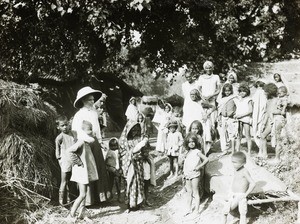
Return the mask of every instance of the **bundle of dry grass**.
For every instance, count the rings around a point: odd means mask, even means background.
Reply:
[[[59,167],[54,155],[55,121],[56,112],[49,105],[45,104],[31,88],[13,83],[10,83],[0,80],[0,173],[2,174],[0,178],[0,223],[26,221],[30,222],[26,216],[26,212],[39,207],[39,202],[52,197],[54,188],[57,184],[57,179],[59,172]]]

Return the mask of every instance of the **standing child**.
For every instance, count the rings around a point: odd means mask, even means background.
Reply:
[[[149,136],[149,132],[146,122],[145,117],[143,113],[139,113],[137,118],[137,122],[140,124],[141,128],[141,132],[142,136],[146,136],[145,135]]]
[[[137,117],[139,112],[138,109],[136,99],[135,97],[131,97],[129,101],[129,104],[126,110],[125,115],[127,118],[127,120],[136,121],[137,121]]]
[[[59,116],[56,120],[57,128],[61,133],[57,136],[55,140],[56,150],[56,158],[58,159],[61,169],[61,182],[59,190],[59,204],[63,205],[67,203],[67,186],[69,190],[70,200],[71,202],[76,194],[75,186],[70,182],[72,168],[72,164],[76,164],[81,167],[83,164],[78,155],[68,152],[67,149],[75,143],[76,137],[76,133],[70,130],[70,125],[68,120],[66,116]]]
[[[251,193],[255,186],[255,183],[248,171],[244,166],[246,163],[246,155],[242,152],[235,152],[232,156],[232,163],[235,171],[233,179],[232,186],[229,199],[225,205],[224,208],[224,216],[223,223],[226,224],[227,222],[227,218],[228,214],[236,208],[238,208],[240,215],[240,224],[245,224],[247,223],[246,219],[247,209],[247,196]]]
[[[167,124],[170,120],[172,116],[172,111],[173,107],[169,103],[165,103],[164,106],[164,110],[162,114],[161,114],[159,127],[158,128],[157,139],[156,150],[160,152],[164,152],[166,139],[167,128],[166,126]]]
[[[93,128],[91,122],[83,120],[82,125],[82,137],[85,139],[80,139],[73,145],[67,149],[70,152],[76,152],[80,154],[80,158],[83,163],[83,166],[74,165],[72,172],[71,181],[77,182],[79,189],[79,195],[76,199],[72,206],[70,211],[69,218],[76,220],[76,212],[79,208],[79,214],[77,218],[82,218],[84,214],[85,206],[85,199],[87,192],[87,187],[89,183],[98,180],[98,174],[95,161],[90,145],[92,143],[96,140],[93,135]]]
[[[194,212],[197,213],[199,212],[200,201],[199,186],[200,177],[201,173],[200,171],[201,167],[205,166],[206,163],[208,163],[208,158],[204,155],[201,152],[201,146],[196,135],[192,133],[189,133],[185,139],[184,143],[185,147],[188,151],[186,158],[184,162],[183,174],[185,183],[185,185],[187,192],[187,204],[188,210],[186,214],[187,215],[191,213],[192,213],[192,200],[194,199],[195,208]]]
[[[235,100],[236,108],[236,112],[234,116],[234,118],[238,120],[238,135],[236,145],[236,150],[239,151],[240,149],[241,140],[243,135],[243,130],[245,133],[246,140],[247,142],[248,154],[250,155],[252,147],[252,143],[250,131],[250,127],[252,120],[252,116],[253,108],[252,99],[250,96],[250,91],[249,86],[245,84],[241,84],[239,88],[239,97]]]
[[[278,140],[280,136],[282,130],[286,123],[286,115],[288,103],[288,92],[286,86],[282,86],[278,88],[278,97],[277,106],[276,110],[273,111],[273,124],[271,133],[272,137],[271,144],[272,142],[272,147],[275,147],[275,162],[279,162],[280,158],[280,153],[278,145]]]
[[[167,177],[169,178],[178,176],[178,168],[179,170],[178,159],[179,155],[180,155],[183,142],[183,138],[181,133],[177,131],[178,125],[176,121],[172,121],[171,123],[170,121],[167,127],[169,131],[168,132],[166,140],[166,145],[165,152],[168,157],[169,157],[170,167],[170,175]]]
[[[233,87],[230,83],[225,83],[222,89],[222,97],[218,102],[218,106],[219,122],[218,122],[220,137],[220,143],[222,152],[226,154],[229,149],[229,145],[230,141],[231,143],[232,152],[234,152],[235,146],[235,138],[237,138],[238,124],[233,118],[235,114],[236,108],[236,106],[234,100],[236,96],[234,95],[233,91]]]
[[[141,155],[143,163],[144,182],[144,193],[145,197],[144,204],[147,206],[151,206],[151,204],[149,201],[149,189],[150,185],[156,186],[155,167],[154,161],[152,157],[149,153],[150,149],[150,145],[148,143],[146,146],[141,149]]]
[[[121,180],[122,170],[120,169],[119,156],[119,148],[118,139],[116,138],[111,138],[108,143],[109,149],[107,153],[106,160],[106,168],[108,173],[109,181],[109,188],[111,195],[111,200],[113,197],[113,193],[112,191],[115,184],[119,203],[121,200],[120,194]]]

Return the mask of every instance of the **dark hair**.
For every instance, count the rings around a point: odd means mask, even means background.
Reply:
[[[113,138],[109,140],[109,149],[111,149],[113,145],[119,145],[118,142],[119,141],[115,138]]]
[[[259,80],[255,82],[254,85],[255,88],[262,87],[264,87],[265,83],[262,81]]]
[[[196,134],[192,133],[188,133],[188,134],[185,139],[184,142],[184,146],[188,151],[189,149],[189,145],[188,147],[189,141],[191,138],[195,143],[195,148],[199,149],[200,151],[201,149],[201,145],[198,138]]]
[[[280,80],[278,81],[282,81],[281,76],[280,74],[276,73],[273,75],[273,79],[275,79],[275,76],[279,76],[279,78]]]
[[[192,92],[195,92],[196,98],[197,96],[197,100],[201,100],[201,96],[199,90],[197,89],[193,89],[190,91],[190,95]]]
[[[63,115],[58,115],[56,119],[56,125],[59,125],[59,122],[68,121],[68,120],[67,116]]]
[[[234,152],[232,155],[233,158],[237,158],[237,159],[241,160],[241,163],[242,161],[245,165],[247,158],[246,160],[246,156],[243,152],[239,151],[238,152]]]
[[[194,120],[189,127],[189,132],[191,132],[192,127],[194,124],[198,126],[197,127],[199,128],[198,134],[202,136],[203,134],[203,128],[202,123],[198,120]]]
[[[248,96],[250,95],[250,90],[248,85],[244,83],[240,85],[238,89],[239,92],[245,92],[247,97]]]
[[[229,83],[225,83],[222,89],[222,97],[225,97],[226,96],[225,93],[226,88],[229,88],[231,92],[232,95],[233,93],[233,86]]]
[[[266,84],[263,88],[264,92],[265,91],[267,98],[267,99],[271,99],[277,97],[277,93],[278,89],[276,85],[273,83],[270,83]]]

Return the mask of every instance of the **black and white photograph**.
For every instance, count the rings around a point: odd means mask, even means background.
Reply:
[[[0,224],[220,224],[300,224],[300,0],[0,0]]]

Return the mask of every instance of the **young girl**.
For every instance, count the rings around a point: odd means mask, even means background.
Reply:
[[[240,149],[241,140],[243,135],[244,130],[246,139],[247,143],[248,153],[250,155],[252,147],[252,142],[250,132],[251,119],[253,110],[252,98],[250,96],[250,90],[248,85],[244,84],[239,86],[239,97],[235,99],[236,108],[236,112],[233,119],[237,119],[238,123],[238,135],[236,145],[236,150],[239,151]]]
[[[84,213],[85,207],[85,199],[87,192],[87,185],[91,182],[98,180],[98,174],[94,157],[91,149],[90,144],[94,142],[95,138],[93,136],[93,131],[92,124],[88,121],[83,120],[82,125],[82,136],[84,132],[86,135],[83,139],[79,138],[77,142],[66,150],[70,152],[78,152],[80,154],[80,158],[83,163],[83,166],[74,165],[72,169],[72,173],[71,180],[77,183],[79,188],[79,195],[72,206],[70,211],[69,218],[76,220],[76,212],[79,208],[79,214],[77,218],[82,218]],[[90,142],[85,142],[88,140]]]
[[[143,113],[139,113],[137,118],[137,122],[140,124],[141,128],[141,132],[142,136],[146,136],[145,135],[149,136],[149,131],[147,130],[147,126],[145,121],[145,117]]]
[[[220,141],[221,149],[224,154],[228,152],[229,146],[230,141],[231,143],[232,152],[234,152],[235,146],[234,147],[235,139],[237,136],[238,124],[233,117],[235,113],[236,109],[236,106],[234,100],[236,96],[233,93],[233,87],[230,83],[225,83],[222,89],[222,97],[218,102],[218,113],[219,117],[218,128],[220,135]]]
[[[277,87],[278,88],[282,86],[285,86],[283,82],[280,74],[276,73],[273,75],[273,78],[275,82],[275,84]]]
[[[127,118],[127,120],[136,121],[137,119],[137,117],[139,112],[137,106],[136,98],[135,97],[131,97],[129,101],[129,104],[126,110],[125,115]]]
[[[184,143],[185,147],[188,151],[185,161],[184,160],[183,177],[185,182],[185,186],[187,191],[187,206],[188,210],[186,214],[187,215],[191,213],[192,213],[192,201],[194,198],[195,202],[195,208],[194,212],[197,213],[199,212],[200,201],[199,188],[199,182],[201,173],[200,171],[201,167],[205,166],[206,163],[208,163],[208,158],[204,155],[201,152],[201,148],[200,144],[196,135],[192,133],[189,133],[185,139]]]
[[[179,167],[178,162],[178,156],[179,156],[181,152],[181,148],[183,143],[183,138],[181,133],[177,131],[176,132],[178,125],[176,121],[172,122],[170,122],[167,127],[169,131],[168,131],[166,139],[166,145],[165,152],[168,157],[169,157],[170,165],[170,175],[167,177],[169,178],[174,176],[176,178],[178,175],[178,171]]]
[[[189,133],[193,133],[193,134],[197,135],[198,139],[198,140],[200,143],[203,155],[204,153],[205,155],[204,148],[204,141],[202,135],[203,137],[203,127],[200,121],[198,120],[194,120],[191,124],[189,128]]]

